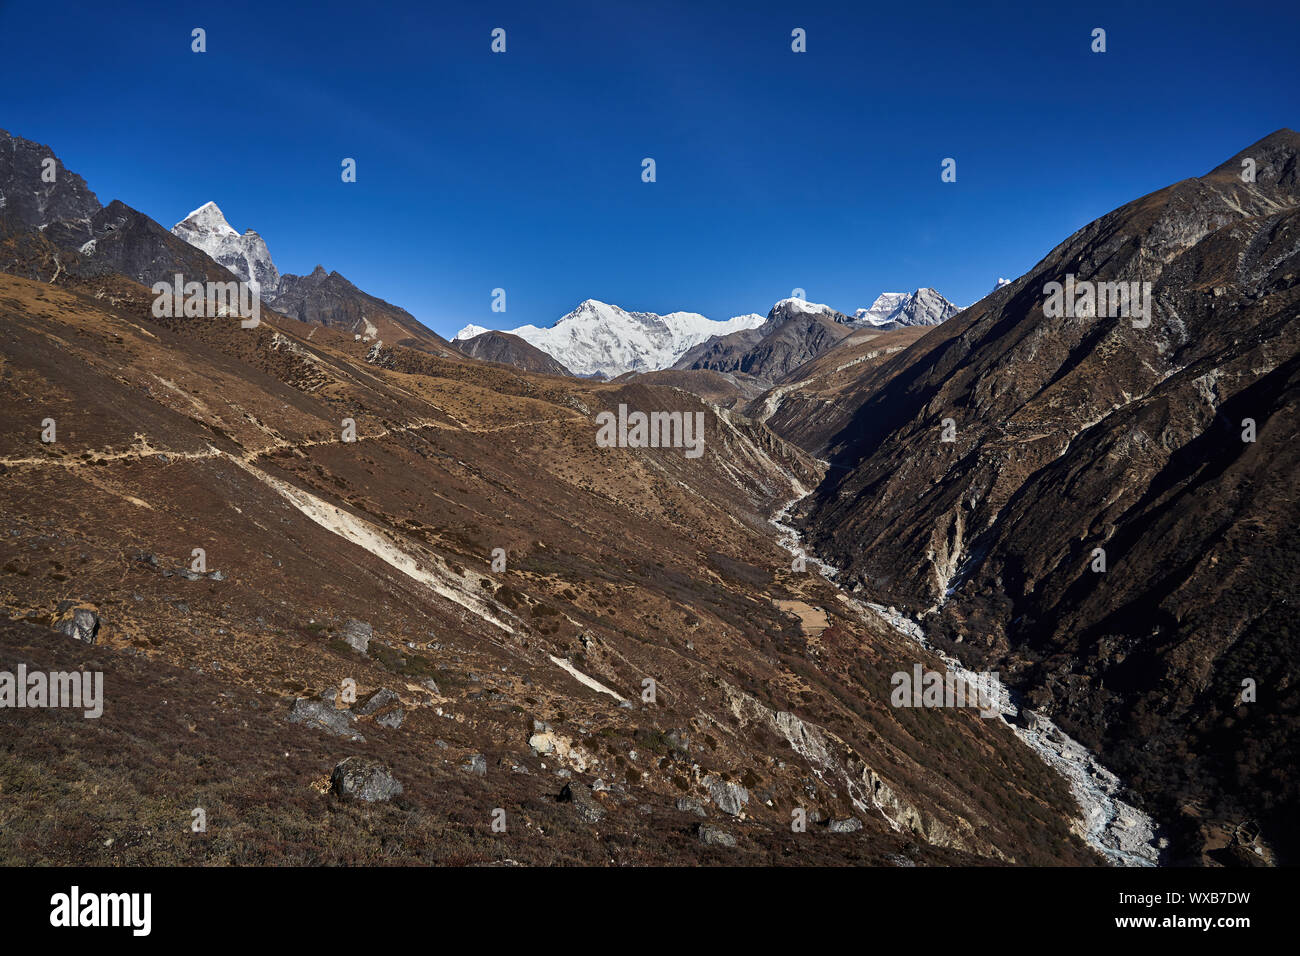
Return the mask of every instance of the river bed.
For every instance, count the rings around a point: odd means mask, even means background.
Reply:
[[[840,588],[838,598],[864,618],[872,614],[919,646],[940,657],[955,675],[972,686],[987,687],[1001,719],[1021,740],[1067,780],[1081,812],[1073,827],[1077,834],[1115,866],[1156,866],[1159,860],[1161,844],[1155,824],[1149,816],[1117,797],[1123,788],[1119,778],[1101,765],[1096,757],[1042,714],[1020,707],[1010,689],[990,677],[972,672],[955,659],[930,646],[919,623],[896,609],[860,600]],[[809,492],[796,488],[804,492],[785,504],[769,521],[778,531],[780,544],[838,587],[836,567],[807,554],[800,532],[785,522],[793,509]]]

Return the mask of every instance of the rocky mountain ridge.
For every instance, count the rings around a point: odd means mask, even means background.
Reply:
[[[921,617],[935,645],[976,665],[995,668],[1129,782],[1158,818],[1172,821],[1178,859],[1200,862],[1294,857],[1300,845],[1288,807],[1298,800],[1294,775],[1269,768],[1294,765],[1295,614],[1290,604],[1300,560],[1295,551],[1297,356],[1300,352],[1300,135],[1281,129],[1204,175],[1140,198],[1080,229],[1024,275],[865,372],[851,418],[820,442],[831,466],[805,517],[817,553],[843,569],[847,581]],[[1086,283],[1149,283],[1150,315],[1099,313]],[[1056,315],[1047,305],[1053,283],[1079,283],[1075,315]],[[1241,701],[1246,677],[1270,689],[1255,702]],[[781,432],[799,441],[798,417],[781,423]],[[1253,182],[1242,180],[1245,159],[1258,170]]]

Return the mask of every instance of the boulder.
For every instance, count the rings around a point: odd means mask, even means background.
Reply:
[[[356,619],[347,619],[340,630],[340,636],[348,645],[361,654],[366,655],[368,650],[368,645],[373,636],[373,629],[370,624]]]
[[[100,623],[97,611],[93,606],[68,602],[61,602],[54,626],[58,632],[88,644],[95,644]]]
[[[365,738],[352,727],[355,717],[348,711],[336,709],[332,702],[297,697],[290,711],[288,718],[290,722],[302,724],[355,741],[363,742]]]
[[[472,754],[461,768],[464,771],[481,776],[485,776],[487,771],[487,763],[484,754]]]
[[[372,802],[386,801],[403,792],[402,786],[385,766],[370,758],[353,756],[342,761],[334,769],[331,775],[331,792],[340,797]]]
[[[712,846],[736,847],[736,839],[733,835],[721,829],[708,824],[700,824],[698,828],[698,836],[702,844]]]
[[[860,820],[856,818],[851,817],[846,819],[832,819],[829,824],[828,828],[831,833],[848,833],[858,831],[862,829],[862,824]]]
[[[395,692],[385,688],[380,688],[364,698],[353,708],[356,713],[362,716],[371,716],[389,704],[400,700]]]
[[[596,801],[591,792],[584,784],[576,781],[566,783],[558,798],[559,802],[571,803],[580,817],[590,823],[598,823],[603,818],[605,811]]]
[[[676,809],[679,811],[693,813],[701,817],[705,817],[706,813],[703,807],[699,801],[689,797],[679,797],[676,802]]]
[[[704,780],[704,784],[708,791],[711,798],[721,811],[732,816],[739,816],[749,801],[749,792],[745,787],[738,784],[728,782],[709,774]]]
[[[690,737],[685,731],[678,729],[673,729],[664,734],[663,741],[672,752],[685,756],[689,755],[690,743]]]

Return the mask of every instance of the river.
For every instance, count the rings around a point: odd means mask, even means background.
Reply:
[[[785,521],[795,506],[810,493],[796,484],[801,493],[783,506],[769,521],[778,531],[780,544],[793,554],[804,556],[805,566],[813,567],[839,589],[839,599],[864,618],[874,615],[912,642],[941,658],[955,675],[973,686],[988,687],[997,705],[998,717],[1028,746],[1067,780],[1081,811],[1073,826],[1080,837],[1115,866],[1157,866],[1162,843],[1153,819],[1117,796],[1124,788],[1118,777],[1103,767],[1093,754],[1040,713],[1020,707],[1010,688],[967,669],[958,661],[930,647],[918,622],[894,608],[858,599],[841,588],[836,580],[838,569],[806,553],[800,533]]]

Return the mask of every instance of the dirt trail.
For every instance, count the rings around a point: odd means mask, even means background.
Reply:
[[[239,455],[233,455],[209,445],[205,450],[188,452],[157,448],[150,444],[144,436],[137,434],[134,440],[138,443],[126,451],[114,452],[85,449],[74,453],[77,457],[29,457],[0,458],[0,464],[7,468],[46,467],[80,468],[104,461],[140,460],[159,455],[166,455],[169,459],[192,460],[225,457],[250,463],[263,456],[278,451],[347,443],[340,436],[323,439],[307,439],[297,442],[281,439]],[[370,434],[357,434],[355,442],[372,441],[394,434],[432,428],[482,434],[582,420],[579,415],[564,418],[521,422],[497,426],[479,427],[428,420],[416,421],[392,428],[384,428]],[[85,454],[93,455],[90,459],[83,458]]]

